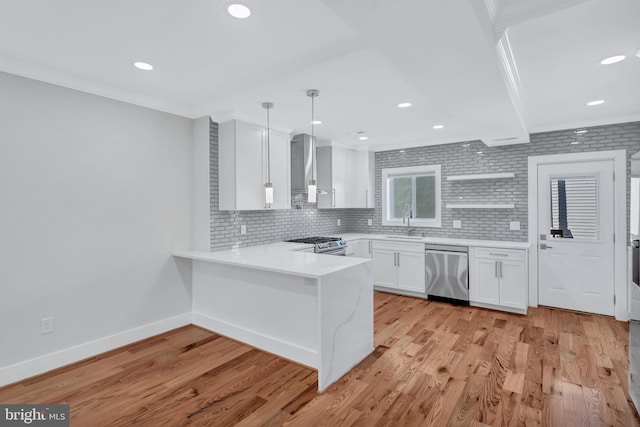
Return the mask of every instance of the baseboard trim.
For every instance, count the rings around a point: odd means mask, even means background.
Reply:
[[[313,368],[318,369],[319,365],[319,355],[317,351],[275,338],[199,313],[193,313],[192,318],[192,323],[197,326],[242,342],[260,349],[293,361]]]
[[[135,328],[77,345],[58,351],[40,356],[15,364],[0,368],[0,387],[64,366],[105,352],[183,326],[191,324],[192,314],[189,312],[154,322]]]

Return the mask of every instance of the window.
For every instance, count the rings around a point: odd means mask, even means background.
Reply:
[[[440,165],[425,165],[413,167],[391,168],[382,170],[382,193],[383,216],[382,221],[383,225],[390,225],[407,226],[406,218],[411,214],[411,225],[422,227],[441,227],[440,175],[441,169]],[[406,222],[403,224],[403,217]]]
[[[598,176],[575,176],[571,177],[551,177],[551,235],[555,237],[595,240],[599,240],[597,195],[598,183]]]

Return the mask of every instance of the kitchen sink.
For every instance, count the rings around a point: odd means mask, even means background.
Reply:
[[[391,235],[387,235],[389,236],[385,236],[385,238],[393,239],[397,239],[416,240],[420,240],[424,239],[424,237],[418,236],[405,236]]]

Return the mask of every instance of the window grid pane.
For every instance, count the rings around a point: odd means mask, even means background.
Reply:
[[[562,229],[560,210],[562,203],[566,203],[566,219],[567,227],[573,238],[592,240],[599,240],[597,191],[598,187],[598,176],[583,176],[581,177],[553,177],[550,182],[551,186],[551,229]],[[563,201],[558,186],[561,181],[564,181],[565,191],[565,197]]]
[[[392,178],[393,208],[393,218],[398,219],[403,217],[403,212],[406,204],[412,205],[413,192],[412,177],[396,177]]]

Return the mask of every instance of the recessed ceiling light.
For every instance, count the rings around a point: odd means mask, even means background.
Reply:
[[[621,61],[625,59],[627,57],[624,55],[616,55],[614,56],[613,56],[603,59],[600,63],[604,65],[608,65],[616,63]]]
[[[368,140],[368,137],[366,136],[361,136],[360,135],[359,140]]]
[[[134,62],[133,66],[134,65],[137,68],[141,70],[148,71],[153,70],[154,67],[152,65],[145,62],[143,62],[137,61],[139,62]]]
[[[314,125],[318,125],[322,124],[322,121],[318,120],[314,120],[310,123]]]
[[[233,17],[239,19],[244,19],[249,17],[251,13],[250,9],[246,6],[242,4],[238,3],[232,3],[227,6],[227,12]]]
[[[574,133],[577,134],[584,134],[588,132],[588,130],[586,129],[578,129],[580,130],[575,130]]]
[[[606,101],[602,100],[593,100],[595,101],[591,101],[586,104],[588,106],[595,106],[603,104]]]
[[[434,124],[433,129],[443,129],[444,127],[444,125],[435,125]]]
[[[412,103],[408,102],[403,102],[396,105],[400,108],[407,108],[412,106]]]
[[[577,145],[580,144],[580,141],[574,141],[569,144],[573,145]]]

